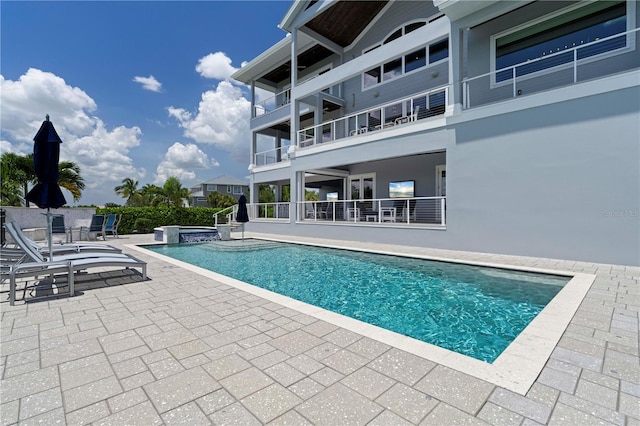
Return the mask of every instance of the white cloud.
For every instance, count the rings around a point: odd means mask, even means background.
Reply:
[[[223,52],[214,52],[200,59],[195,69],[202,77],[220,80],[228,80],[232,74],[238,70],[231,65],[231,59]]]
[[[188,180],[192,180],[196,178],[195,169],[205,169],[220,165],[213,159],[209,159],[207,155],[194,144],[184,144],[176,142],[167,150],[164,160],[158,165],[155,175],[154,183],[161,186],[169,177],[176,176],[180,181]]]
[[[238,160],[249,159],[250,134],[249,130],[250,102],[242,96],[242,91],[227,81],[221,81],[215,89],[202,94],[197,113],[193,114],[182,108],[168,107],[168,114],[175,118],[184,130],[184,136],[190,138],[199,143],[210,144],[229,152]]]
[[[33,138],[48,113],[63,142],[60,154],[61,160],[76,162],[79,166],[86,185],[85,195],[92,199],[92,189],[103,191],[106,187],[112,196],[114,186],[120,183],[123,177],[142,178],[145,174],[145,170],[134,166],[133,161],[129,156],[130,149],[140,144],[141,129],[137,127],[118,127],[108,130],[100,118],[92,115],[97,109],[95,101],[81,89],[68,85],[62,78],[51,73],[31,68],[16,81],[6,80],[0,74],[0,87],[2,95],[2,107],[0,111],[3,139],[1,149],[24,154],[33,151]]]
[[[135,76],[133,79],[134,82],[141,84],[143,89],[148,90],[154,92],[162,92],[162,85],[152,74],[148,77]]]

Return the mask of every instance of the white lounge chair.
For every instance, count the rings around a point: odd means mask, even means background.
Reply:
[[[147,279],[146,263],[128,254],[111,252],[87,252],[52,256],[51,261],[46,260],[42,253],[31,245],[23,240],[21,234],[16,232],[17,228],[14,223],[8,223],[4,226],[18,246],[25,252],[25,257],[19,262],[9,267],[8,275],[10,280],[10,306],[15,304],[16,278],[24,275],[32,277],[36,277],[55,273],[66,272],[64,267],[68,267],[70,296],[74,296],[74,281],[73,276],[75,272],[97,267],[104,267],[115,266],[129,268],[140,268],[143,282]]]
[[[85,252],[107,252],[120,253],[121,249],[105,244],[65,244],[61,245],[54,245],[51,250],[53,255],[60,255]],[[5,223],[4,227],[12,236],[17,235],[21,243],[29,245],[39,252],[45,257],[49,257],[48,247],[44,247],[28,237],[22,231],[13,221]]]

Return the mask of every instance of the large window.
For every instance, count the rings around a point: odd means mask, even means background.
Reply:
[[[496,74],[496,83],[513,78],[513,66],[521,64],[515,68],[516,76],[522,76],[574,61],[574,48],[624,32],[627,28],[627,1],[598,1],[549,17],[543,21],[532,24],[495,38],[495,70],[507,69]],[[625,47],[627,40],[624,35],[599,43],[593,44],[577,50],[577,59],[582,59]]]

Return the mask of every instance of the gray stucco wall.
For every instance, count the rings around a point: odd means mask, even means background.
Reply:
[[[395,227],[297,224],[278,224],[251,222],[246,230],[365,241],[381,241],[407,245],[632,265],[640,265],[640,87],[632,88],[460,123],[425,134],[406,138],[406,144],[398,144],[398,140],[387,141],[387,145],[415,147],[411,144],[437,139],[446,144],[447,186],[447,230],[436,230]],[[360,149],[362,159],[373,154],[371,149]]]
[[[45,228],[47,225],[45,209],[19,207],[2,207],[6,212],[6,221],[15,221],[21,229],[34,228]],[[96,212],[95,208],[62,208],[60,209],[50,209],[51,213],[55,215],[63,215],[65,219],[65,227],[72,227],[89,226],[92,216]]]

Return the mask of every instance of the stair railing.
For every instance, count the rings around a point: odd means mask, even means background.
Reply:
[[[237,212],[238,206],[238,204],[231,206],[221,210],[213,214],[214,220],[214,226],[217,227],[218,225],[218,221],[219,215],[224,214],[226,217],[227,222],[225,222],[230,224],[233,219],[233,218]]]

